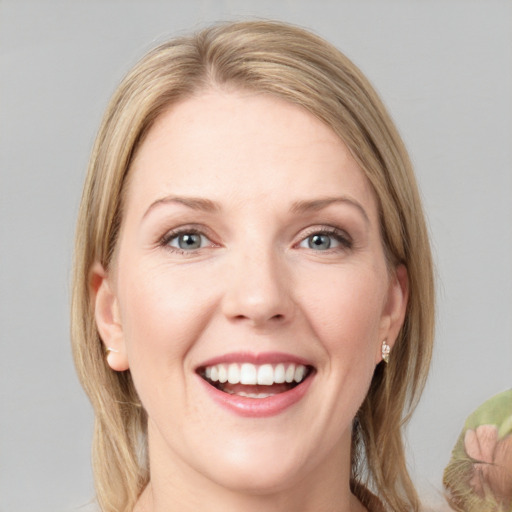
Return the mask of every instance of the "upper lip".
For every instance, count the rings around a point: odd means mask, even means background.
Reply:
[[[281,352],[264,352],[260,353],[244,352],[233,352],[211,358],[203,362],[197,366],[196,371],[203,369],[206,367],[221,364],[240,363],[251,363],[255,365],[287,363],[293,363],[306,366],[313,366],[311,362],[299,356]]]

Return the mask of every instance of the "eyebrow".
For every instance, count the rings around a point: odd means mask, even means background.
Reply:
[[[349,197],[343,196],[331,197],[313,200],[297,201],[293,203],[291,210],[294,213],[304,213],[321,210],[333,204],[341,203],[350,205],[358,209],[367,223],[370,223],[369,217],[363,206],[357,201]]]
[[[161,205],[168,204],[175,204],[182,205],[194,210],[209,212],[217,212],[220,210],[220,206],[216,203],[210,200],[202,198],[193,197],[171,196],[167,196],[154,201],[148,208],[143,215],[143,219],[155,208]]]
[[[351,198],[344,196],[338,197],[329,197],[320,199],[295,201],[290,210],[293,213],[306,213],[321,210],[333,204],[341,203],[350,205],[358,209],[368,224],[369,218],[363,206],[357,201]],[[161,205],[168,204],[175,204],[182,205],[194,210],[212,213],[218,212],[222,209],[219,204],[208,199],[196,197],[170,196],[166,196],[155,201],[149,206],[142,218],[144,218],[155,208]]]

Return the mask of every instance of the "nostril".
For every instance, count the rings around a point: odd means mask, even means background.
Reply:
[[[281,313],[270,316],[258,315],[244,315],[242,314],[234,316],[231,320],[237,323],[240,322],[245,322],[247,321],[255,326],[262,326],[268,323],[268,325],[279,325],[285,323],[287,316]]]

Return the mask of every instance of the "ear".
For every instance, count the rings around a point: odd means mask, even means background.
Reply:
[[[116,371],[124,371],[129,368],[122,325],[119,312],[118,300],[116,296],[110,279],[107,273],[101,264],[97,262],[92,267],[89,280],[91,298],[93,302],[96,325],[101,339],[104,344],[107,351],[107,361],[110,367]]]
[[[387,299],[381,320],[380,337],[377,348],[376,365],[382,360],[382,342],[385,341],[392,349],[394,345],[404,321],[407,308],[409,293],[409,286],[407,268],[403,265],[398,265],[390,277]]]

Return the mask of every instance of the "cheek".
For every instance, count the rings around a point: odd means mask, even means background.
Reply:
[[[187,376],[191,367],[188,363],[188,355],[208,320],[213,300],[209,295],[211,288],[202,285],[201,279],[193,277],[188,272],[174,272],[162,265],[152,266],[145,266],[138,263],[126,267],[123,277],[123,281],[119,283],[120,311],[130,371],[139,396],[150,417],[166,424],[167,405],[172,403],[174,408],[178,408],[182,419],[191,413],[192,402],[187,400]]]
[[[308,316],[308,322],[313,328],[317,336],[322,342],[326,350],[332,355],[337,354],[347,360],[367,359],[369,350],[373,354],[374,349],[378,336],[383,309],[385,284],[380,272],[367,268],[326,269],[330,271],[316,274],[315,279],[304,280],[301,286],[303,290],[300,294],[308,304],[303,308]]]
[[[380,270],[374,271],[370,265],[330,268],[317,272],[314,279],[303,280],[301,284],[301,294],[304,298],[302,310],[307,316],[307,324],[313,331],[312,335],[320,343],[323,354],[319,359],[320,365],[317,380],[319,388],[323,392],[322,411],[316,420],[311,420],[317,430],[327,439],[337,439],[343,433],[350,432],[352,422],[368,391],[375,369],[375,352],[378,343],[380,321],[384,302],[386,282]],[[326,445],[327,452],[332,448]]]
[[[212,287],[204,285],[199,278],[192,273],[171,271],[163,265],[155,266],[138,265],[129,266],[136,271],[124,272],[124,280],[119,287],[121,300],[120,309],[124,335],[131,368],[144,360],[159,367],[175,363],[177,358],[183,359],[204,326],[213,301],[209,291]]]

